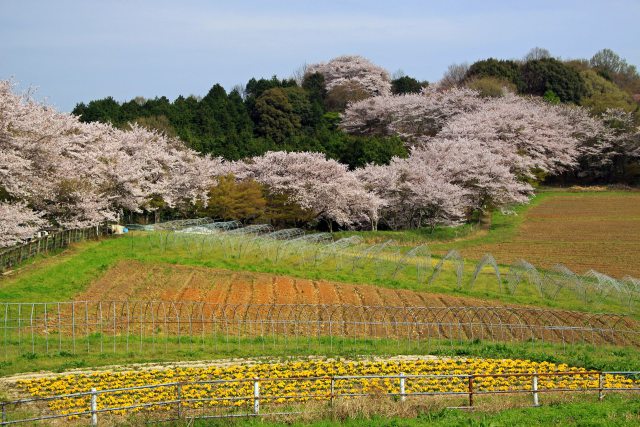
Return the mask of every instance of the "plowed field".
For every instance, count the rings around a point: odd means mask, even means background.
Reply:
[[[513,238],[503,242],[477,245],[461,249],[462,254],[467,258],[478,259],[486,253],[492,253],[500,263],[507,264],[522,258],[539,267],[550,267],[561,262],[579,274],[591,269],[620,278],[626,275],[640,277],[640,194],[631,193],[622,195],[608,194],[595,194],[557,195],[546,199],[526,212],[526,217]]]
[[[144,264],[133,261],[123,261],[114,266],[84,292],[76,296],[75,300],[118,300],[204,301],[215,304],[347,304],[363,306],[387,306],[391,307],[410,306],[487,306],[504,305],[497,302],[464,297],[458,297],[399,289],[398,290],[367,285],[356,285],[318,280],[313,280],[262,273],[232,271],[190,266],[151,264]]]
[[[261,273],[231,271],[189,266],[149,264],[134,262],[121,262],[109,270],[85,292],[75,298],[80,301],[102,301],[89,304],[97,312],[86,316],[90,318],[99,316],[99,323],[108,325],[122,322],[125,315],[127,325],[139,320],[140,324],[154,323],[154,318],[169,319],[188,317],[175,322],[197,329],[206,327],[205,318],[223,319],[225,325],[235,324],[239,334],[245,333],[247,319],[254,319],[251,328],[265,319],[282,334],[319,336],[330,328],[332,334],[351,336],[416,336],[472,338],[478,337],[524,341],[535,337],[549,341],[637,344],[637,321],[620,316],[598,315],[561,310],[548,310],[505,304],[493,301],[371,286],[319,281]],[[131,301],[171,301],[171,303],[105,303],[124,300]],[[103,312],[114,313],[112,319],[104,320]],[[202,322],[202,326],[193,326],[194,317]]]

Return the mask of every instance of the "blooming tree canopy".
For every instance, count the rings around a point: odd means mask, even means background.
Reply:
[[[340,86],[346,86],[357,85],[372,96],[378,96],[389,95],[391,92],[391,80],[389,74],[385,69],[374,64],[367,59],[361,56],[348,55],[335,58],[328,62],[315,64],[308,66],[306,70],[306,74],[320,73],[324,77],[327,91]]]
[[[135,125],[125,131],[100,123],[82,123],[74,116],[58,112],[48,106],[35,102],[30,96],[13,93],[11,83],[3,80],[0,84],[0,189],[7,199],[20,201],[22,208],[34,209],[53,224],[65,228],[84,227],[115,219],[121,210],[138,211],[152,211],[162,204],[173,206],[183,200],[192,201],[204,195],[222,160],[199,156],[179,141]]]
[[[424,136],[435,136],[449,120],[459,114],[478,110],[483,103],[477,92],[463,88],[454,88],[444,91],[440,91],[427,87],[419,94],[393,95],[374,97],[350,104],[342,116],[340,127],[347,132],[358,135],[399,136],[411,143]]]
[[[23,203],[10,203],[0,202],[0,247],[13,245],[33,236],[35,232],[47,222],[38,214],[30,209]]]
[[[354,173],[349,171],[347,166],[336,161],[326,159],[325,154],[305,152],[296,153],[280,152],[270,152],[236,164],[234,173],[238,179],[251,178],[263,184],[275,193],[288,195],[290,199],[301,207],[313,211],[317,218],[347,226],[363,223],[377,223],[378,210],[382,201],[376,196],[365,189],[363,184]]]

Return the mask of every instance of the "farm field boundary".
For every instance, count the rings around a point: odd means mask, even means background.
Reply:
[[[67,247],[73,243],[79,242],[91,239],[97,239],[107,234],[98,226],[78,229],[63,230],[49,234],[44,237],[35,239],[27,243],[7,248],[0,250],[0,272],[4,271],[20,264],[29,259],[41,254],[47,254]]]
[[[147,421],[164,422],[216,418],[298,415],[309,410],[307,402],[324,402],[323,406],[316,405],[315,410],[328,415],[340,400],[373,397],[380,398],[395,397],[401,405],[408,399],[421,399],[437,397],[464,397],[468,400],[462,409],[472,409],[477,400],[485,396],[529,395],[533,406],[540,406],[540,401],[553,394],[568,393],[597,393],[598,400],[603,400],[606,393],[622,392],[627,394],[640,392],[640,372],[607,372],[579,370],[563,372],[550,372],[420,375],[405,374],[387,375],[310,376],[198,381],[186,381],[102,390],[93,388],[89,391],[43,397],[36,397],[2,402],[2,425],[18,424],[37,421],[60,419],[70,420],[84,418],[94,425],[98,425],[98,417],[112,421],[127,414],[138,413]],[[40,414],[36,415],[32,412],[34,407],[40,407]],[[25,416],[24,407],[30,408]],[[43,413],[43,406],[50,408]]]
[[[209,304],[205,302],[153,301],[77,301],[56,303],[0,303],[0,337],[6,361],[22,354],[45,355],[66,352],[73,354],[108,354],[120,351],[163,354],[176,345],[188,349],[209,347],[214,352],[218,346],[232,348],[245,340],[255,340],[257,346],[281,348],[307,341],[309,346],[325,345],[331,351],[343,339],[355,342],[379,338],[426,347],[443,341],[522,342],[531,344],[558,343],[569,346],[583,344],[639,347],[640,343],[640,329],[636,321],[628,317],[610,314],[587,314],[578,312],[498,306],[465,307],[407,307],[299,304]]]

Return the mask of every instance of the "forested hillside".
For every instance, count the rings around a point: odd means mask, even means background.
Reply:
[[[429,228],[479,220],[495,209],[507,210],[530,199],[539,184],[551,183],[636,185],[640,179],[640,140],[638,104],[631,96],[640,81],[636,69],[610,51],[599,52],[589,61],[560,61],[537,49],[523,61],[483,60],[468,66],[451,66],[440,83],[428,84],[404,75],[392,79],[387,71],[360,56],[341,56],[328,62],[308,66],[298,79],[251,79],[244,89],[227,92],[216,84],[204,98],[136,99],[120,104],[111,98],[78,105],[72,114],[60,113],[25,94],[18,94],[10,81],[0,82],[0,211],[1,245],[9,245],[29,238],[41,227],[79,228],[109,221],[129,222],[200,216],[254,222],[267,222],[277,227],[386,229]]]
[[[132,122],[180,138],[196,151],[235,160],[278,150],[320,152],[353,168],[369,163],[387,164],[393,156],[406,157],[408,152],[403,133],[385,132],[352,132],[339,126],[341,116],[348,104],[375,96],[381,104],[396,95],[417,94],[429,86],[428,82],[417,80],[400,72],[391,77],[387,71],[359,57],[345,57],[338,61],[304,67],[297,78],[253,78],[243,86],[239,85],[228,92],[216,83],[205,96],[180,96],[172,101],[165,97],[150,99],[139,97],[121,103],[110,97],[78,104],[73,111],[83,122],[101,121],[125,129]],[[431,84],[440,90],[462,87],[474,90],[484,97],[502,97],[505,91],[543,97],[548,103],[562,103],[584,106],[594,115],[601,115],[611,108],[633,114],[636,125],[639,119],[640,77],[635,68],[608,48],[598,52],[591,59],[563,60],[553,58],[547,50],[535,47],[521,60],[486,59],[470,64],[452,64],[445,73],[441,81]],[[607,179],[614,181],[634,179],[618,171]],[[343,77],[344,70],[359,79]]]

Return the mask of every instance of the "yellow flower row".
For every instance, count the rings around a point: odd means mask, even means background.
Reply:
[[[249,363],[227,366],[189,367],[121,372],[102,372],[68,375],[19,381],[18,386],[33,396],[47,397],[89,391],[92,387],[101,390],[179,382],[195,382],[199,381],[269,379],[260,383],[261,403],[286,403],[329,399],[331,386],[330,376],[391,375],[468,375],[567,372],[585,372],[579,375],[539,376],[538,389],[581,389],[598,387],[598,377],[587,373],[584,369],[560,364],[504,359],[419,359],[383,361],[346,361],[320,360],[280,363]],[[181,385],[181,398],[186,400],[184,408],[197,408],[205,406],[245,406],[252,403],[253,384],[250,380],[242,382],[189,384]],[[175,385],[153,388],[127,391],[98,395],[98,409],[157,403],[176,399],[178,391]],[[337,379],[333,385],[335,394],[384,393],[399,393],[399,381],[395,378]],[[405,393],[428,392],[467,392],[469,382],[464,378],[407,378]],[[531,376],[491,377],[474,378],[474,391],[531,390]],[[89,410],[89,397],[53,399],[49,404],[50,409],[63,414]],[[640,381],[617,375],[605,375],[604,387],[628,388],[640,386]],[[132,410],[171,410],[171,406],[152,406]],[[321,377],[313,380],[304,377]]]

